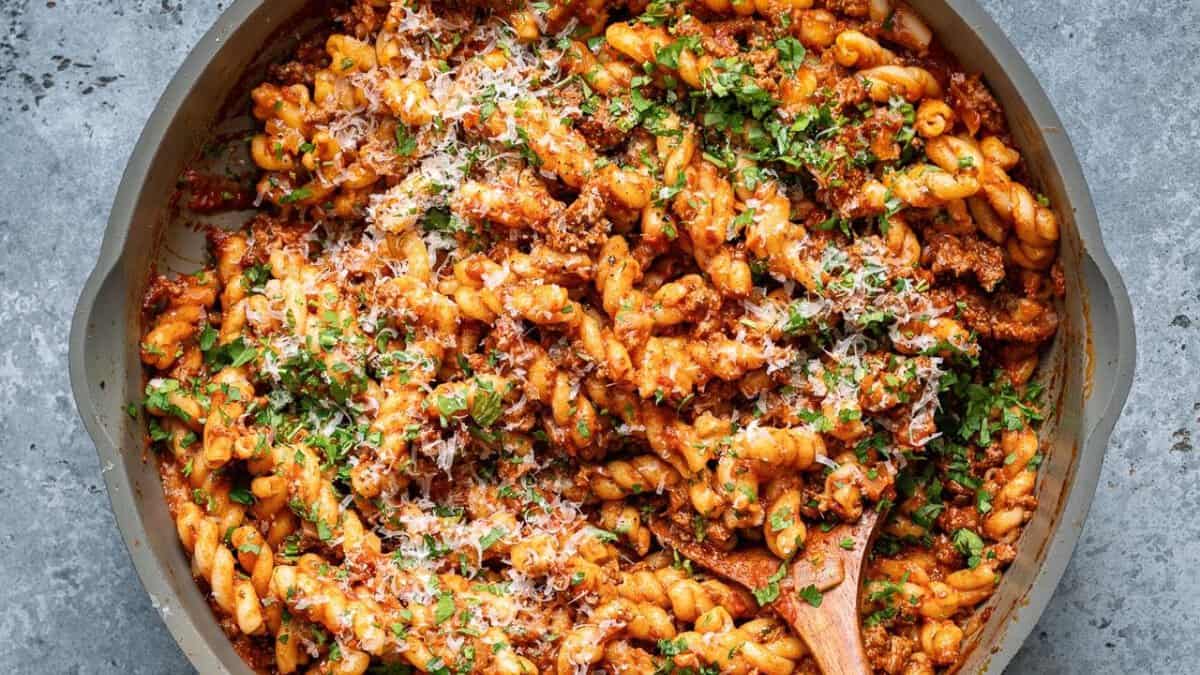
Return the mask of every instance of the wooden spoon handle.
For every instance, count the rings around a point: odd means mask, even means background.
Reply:
[[[869,550],[880,515],[871,509],[856,523],[836,526],[827,532],[815,531],[806,543],[802,557],[793,563],[792,576],[793,592],[786,597],[788,606],[778,608],[807,645],[824,675],[870,675],[872,671],[862,639],[858,604],[863,563]],[[815,607],[803,598],[801,592],[810,587],[821,592],[820,607]]]
[[[871,675],[872,671],[861,638],[857,602],[857,587],[844,583],[823,594],[821,608],[813,607],[797,595],[791,593],[780,600],[776,608],[805,642],[823,675]]]

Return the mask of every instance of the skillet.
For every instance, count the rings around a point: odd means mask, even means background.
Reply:
[[[289,51],[313,20],[306,0],[235,0],[190,54],[165,91],[135,147],[117,193],[95,267],[82,292],[71,327],[69,362],[72,388],[83,422],[97,447],[117,521],[145,589],[187,657],[203,673],[250,673],[219,627],[180,547],[154,465],[143,442],[144,420],[130,418],[125,407],[141,400],[143,377],[137,347],[141,335],[140,308],[152,265],[170,258],[202,260],[202,239],[180,228],[171,201],[177,178],[219,130],[248,109],[248,84],[261,79],[267,64]],[[967,638],[961,672],[1000,672],[1016,653],[1048,603],[1077,543],[1095,490],[1106,444],[1129,391],[1136,358],[1131,306],[1122,281],[1104,249],[1096,213],[1070,140],[1031,71],[997,26],[973,0],[910,0],[945,48],[959,59],[965,70],[980,72],[1003,107],[1034,181],[1056,206],[1062,232],[1060,256],[1067,280],[1059,332],[1039,371],[1055,413],[1041,432],[1047,452],[1037,486],[1039,508],[1018,542],[1020,553],[987,606],[991,618]]]

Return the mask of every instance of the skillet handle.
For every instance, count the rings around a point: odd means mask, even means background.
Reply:
[[[1088,383],[1085,387],[1084,416],[1085,444],[1098,434],[1106,438],[1111,433],[1125,403],[1131,386],[1136,362],[1136,342],[1132,310],[1128,294],[1120,275],[1104,253],[1095,256],[1090,252],[1085,252],[1081,257],[1081,296],[1084,300],[1086,329],[1091,345],[1087,355],[1089,360]]]
[[[130,290],[124,282],[126,268],[124,256],[112,261],[108,266],[104,265],[106,258],[102,252],[101,260],[82,290],[72,321],[69,343],[69,367],[71,384],[77,408],[88,432],[97,446],[106,445],[115,451],[123,445],[119,441],[127,430],[128,419],[124,407],[134,399],[130,397],[127,366],[130,358],[137,359],[129,342],[123,324],[129,320]]]

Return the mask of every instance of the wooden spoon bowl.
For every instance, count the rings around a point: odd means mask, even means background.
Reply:
[[[868,675],[872,672],[862,640],[858,609],[862,570],[882,517],[876,510],[866,510],[857,522],[838,525],[826,531],[810,531],[803,550],[792,563],[789,573],[779,578],[781,561],[763,549],[727,552],[696,541],[677,528],[661,520],[652,521],[650,527],[661,542],[715,574],[752,590],[768,589],[771,583],[778,583],[778,597],[768,604],[785,619],[805,642],[824,675]]]

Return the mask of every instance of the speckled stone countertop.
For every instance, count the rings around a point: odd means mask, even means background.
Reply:
[[[91,266],[124,163],[158,96],[189,49],[224,7],[209,0],[0,0],[0,216],[0,554],[0,673],[186,673],[192,670],[164,627],[137,580],[111,514],[94,448],[80,425],[68,387],[66,339],[71,311]],[[1200,613],[1200,527],[1192,520],[1199,507],[1200,371],[1200,200],[1195,158],[1200,142],[1200,2],[1186,0],[982,0],[1046,87],[1083,161],[1109,249],[1130,288],[1137,321],[1140,360],[1134,390],[1110,445],[1094,506],[1071,564],[1047,612],[1008,673],[1200,673],[1200,641],[1191,637]]]

